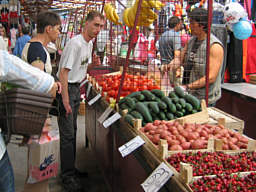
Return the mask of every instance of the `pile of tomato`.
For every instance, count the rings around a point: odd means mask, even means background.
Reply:
[[[153,79],[149,79],[147,76],[137,75],[125,74],[125,78],[120,95],[122,97],[124,97],[128,95],[133,92],[145,90],[160,89],[160,86],[156,84],[154,80]],[[97,78],[98,85],[102,87],[102,92],[106,92],[109,97],[112,97],[116,99],[121,80],[121,74],[116,74],[118,75],[104,75]]]

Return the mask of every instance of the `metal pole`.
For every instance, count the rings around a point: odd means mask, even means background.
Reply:
[[[210,38],[211,32],[212,16],[212,12],[213,8],[212,3],[213,5],[213,0],[208,0],[208,26],[207,39],[206,62],[206,69],[205,74],[206,78],[205,93],[205,98],[207,106],[208,106],[209,84],[209,64],[210,48]]]

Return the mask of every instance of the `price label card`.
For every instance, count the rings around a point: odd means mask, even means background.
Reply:
[[[80,86],[81,87],[86,84],[89,80],[87,79],[81,83]]]
[[[113,124],[115,122],[122,117],[121,116],[117,111],[116,113],[107,119],[103,122],[103,126],[106,128]]]
[[[108,107],[98,119],[98,122],[102,124],[113,110],[113,108],[109,106]]]
[[[92,85],[89,81],[86,93],[86,98],[88,98],[91,90]]]
[[[90,106],[96,102],[100,97],[101,99],[101,94],[97,94],[94,98],[89,101],[88,104]]]
[[[121,153],[122,157],[124,157],[128,155],[141,146],[146,142],[139,136],[137,136],[131,140],[127,143],[118,148],[119,152]]]
[[[143,188],[145,192],[155,192],[159,191],[162,186],[168,181],[173,174],[172,170],[164,163],[162,162],[151,174],[141,185]]]

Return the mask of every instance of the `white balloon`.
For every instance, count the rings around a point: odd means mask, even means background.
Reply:
[[[224,22],[229,23],[227,24],[232,24],[237,23],[240,19],[248,16],[246,11],[245,10],[242,6],[242,5],[236,2],[232,2],[227,4],[226,4],[224,8]]]

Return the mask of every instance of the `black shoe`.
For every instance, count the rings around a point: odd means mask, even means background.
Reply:
[[[88,173],[86,172],[82,172],[77,169],[75,169],[75,175],[80,178],[83,178],[88,177]]]
[[[70,178],[63,179],[62,182],[62,187],[64,188],[65,192],[84,192],[84,191],[80,183],[73,177],[68,177]]]

